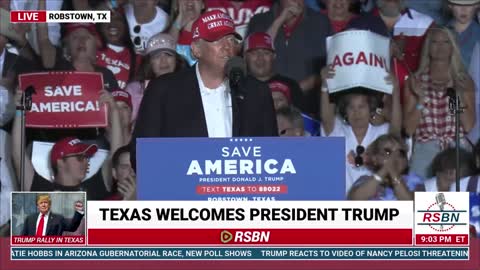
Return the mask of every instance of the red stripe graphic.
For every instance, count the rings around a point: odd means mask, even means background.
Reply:
[[[412,229],[88,229],[88,244],[107,245],[191,245],[223,245],[227,244],[252,245],[336,245],[412,245],[413,241]],[[221,236],[223,239],[226,243],[221,242]]]

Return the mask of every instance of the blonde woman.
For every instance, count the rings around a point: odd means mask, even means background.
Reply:
[[[446,92],[449,88],[453,89],[460,99],[461,105],[466,108],[460,116],[460,132],[462,147],[467,147],[468,144],[464,136],[473,128],[475,121],[475,99],[474,84],[464,67],[458,46],[452,33],[446,28],[431,28],[424,43],[422,51],[420,65],[414,77],[409,79],[405,87],[404,126],[407,134],[414,137],[414,148],[411,160],[411,170],[424,178],[429,174],[428,167],[436,154],[455,143],[455,116],[449,111],[449,98]]]

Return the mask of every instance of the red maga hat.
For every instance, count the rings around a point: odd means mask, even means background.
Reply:
[[[57,161],[65,157],[74,156],[83,154],[89,157],[93,156],[97,152],[98,148],[96,144],[86,144],[81,142],[78,138],[74,137],[67,137],[56,142],[52,148],[50,153],[51,165],[56,165]]]
[[[267,33],[263,32],[256,32],[251,34],[246,38],[245,42],[245,46],[244,50],[247,52],[254,49],[265,49],[270,50],[274,52],[275,51],[272,38]]]
[[[227,14],[221,11],[217,10],[213,10],[204,13],[194,22],[192,27],[193,31],[192,41],[195,41],[199,39],[203,39],[209,41],[214,41],[218,40],[226,35],[233,34],[237,39],[242,40],[242,36],[235,31],[235,25],[233,19]]]

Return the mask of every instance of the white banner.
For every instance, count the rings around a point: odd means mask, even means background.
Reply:
[[[32,164],[34,168],[35,172],[45,179],[52,181],[52,177],[53,173],[51,170],[50,157],[50,153],[54,143],[34,141],[33,143],[32,158]],[[94,176],[101,168],[108,155],[108,151],[102,149],[98,149],[94,156],[91,157],[89,161],[89,168],[86,176],[84,180],[88,179]]]
[[[328,88],[330,93],[340,92],[355,87],[363,87],[389,94],[392,94],[393,86],[386,83],[385,78],[388,74],[390,69],[390,43],[389,39],[369,31],[359,30],[342,32],[327,38],[327,64],[333,66],[335,70],[335,78],[327,80]]]

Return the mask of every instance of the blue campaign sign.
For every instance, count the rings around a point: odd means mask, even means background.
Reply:
[[[137,177],[138,199],[143,200],[341,200],[345,199],[345,138],[297,137],[286,138],[282,137],[272,138],[263,137],[261,138],[145,138],[137,140]]]

